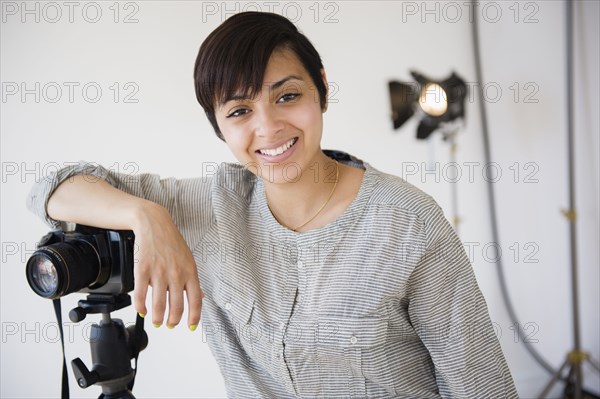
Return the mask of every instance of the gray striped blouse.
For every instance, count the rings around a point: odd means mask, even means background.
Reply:
[[[430,196],[398,177],[388,175],[347,154],[329,150],[326,155],[366,170],[357,198],[337,220],[321,228],[302,233],[291,232],[276,221],[267,207],[262,181],[239,164],[222,164],[214,175],[191,179],[164,179],[148,174],[128,176],[85,163],[66,168],[36,184],[28,200],[28,207],[52,226],[59,225],[46,214],[47,199],[60,182],[77,173],[92,174],[131,194],[157,202],[168,209],[193,252],[204,296],[201,328],[202,338],[207,340],[223,374],[229,396],[239,398],[349,397],[354,398],[514,398],[518,397],[471,266],[462,245],[437,204]]]

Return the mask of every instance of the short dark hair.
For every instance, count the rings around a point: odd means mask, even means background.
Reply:
[[[298,30],[294,24],[284,17],[273,13],[257,12],[243,12],[232,16],[211,32],[201,45],[195,64],[194,71],[195,90],[197,99],[204,110],[218,137],[224,140],[215,118],[215,105],[223,104],[228,95],[240,90],[245,90],[245,94],[253,98],[260,92],[269,58],[275,50],[290,50],[294,52],[312,79],[319,95],[321,109],[325,110],[327,89],[321,75],[323,67],[320,56],[309,40]]]

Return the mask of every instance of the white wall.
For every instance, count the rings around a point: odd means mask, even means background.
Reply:
[[[24,279],[25,258],[48,228],[26,210],[23,202],[32,183],[57,166],[84,158],[127,173],[150,171],[166,176],[188,177],[202,174],[202,162],[234,161],[224,144],[217,140],[195,99],[191,74],[199,43],[233,10],[244,10],[248,3],[228,2],[155,1],[50,3],[6,1],[2,3],[1,46],[2,261],[1,276],[1,397],[39,398],[59,395],[60,351],[51,303],[34,295]],[[557,368],[572,346],[568,224],[559,211],[567,206],[564,8],[562,1],[498,2],[483,1],[480,8],[482,49],[493,157],[502,174],[495,184],[499,214],[501,249],[511,295],[521,322],[527,324],[536,348]],[[439,79],[456,70],[473,88],[475,77],[468,8],[464,2],[337,1],[333,2],[254,2],[265,12],[269,7],[293,19],[320,51],[330,80],[337,90],[325,118],[324,148],[337,148],[356,154],[381,170],[400,175],[432,194],[450,215],[450,186],[447,180],[448,147],[436,135],[429,144],[415,141],[415,124],[412,120],[396,132],[391,128],[387,80],[408,80],[410,68]],[[576,148],[579,275],[582,345],[594,358],[599,359],[599,130],[599,4],[593,0],[576,2]],[[486,187],[482,174],[484,163],[478,106],[474,95],[468,98],[466,127],[459,135],[457,161],[463,172],[458,184],[461,238],[471,247],[473,264],[521,397],[534,397],[549,378],[516,341],[500,294],[493,256]],[[193,333],[182,327],[171,330],[149,328],[150,346],[141,355],[141,366],[134,393],[139,397],[222,397],[225,393],[217,367],[199,330]],[[81,357],[91,364],[86,336],[93,317],[77,325],[69,324],[67,358]],[[600,379],[586,367],[586,385],[599,393]],[[71,386],[75,397],[98,397],[98,388],[84,390]],[[425,162],[439,162],[440,178],[425,172]],[[135,319],[132,307],[115,313],[129,323]],[[64,297],[64,309],[74,307],[80,295]],[[102,94],[94,104],[95,87],[101,87]],[[406,174],[416,164],[417,174]],[[22,88],[33,90],[22,97]]]

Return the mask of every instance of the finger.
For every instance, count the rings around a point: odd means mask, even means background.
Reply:
[[[148,278],[136,268],[134,268],[134,294],[133,292],[134,306],[135,310],[143,317],[147,314],[146,301],[147,294],[149,282]]]
[[[204,294],[201,289],[197,282],[193,282],[186,285],[186,293],[188,304],[188,325],[191,330],[195,330],[199,323],[201,315],[202,301]]]
[[[184,307],[183,294],[183,290],[175,288],[173,289],[169,288],[168,294],[169,302],[169,313],[167,321],[167,327],[170,329],[179,324],[182,316]]]
[[[165,310],[166,306],[166,300],[167,290],[166,285],[158,283],[152,286],[152,321],[155,327],[159,327],[163,323]]]

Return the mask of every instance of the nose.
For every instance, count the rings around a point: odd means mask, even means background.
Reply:
[[[276,107],[269,105],[265,105],[267,106],[257,108],[254,112],[258,113],[256,120],[257,121],[256,132],[259,137],[266,137],[270,136],[275,135],[280,132],[284,129],[284,122],[280,115],[277,111]]]

